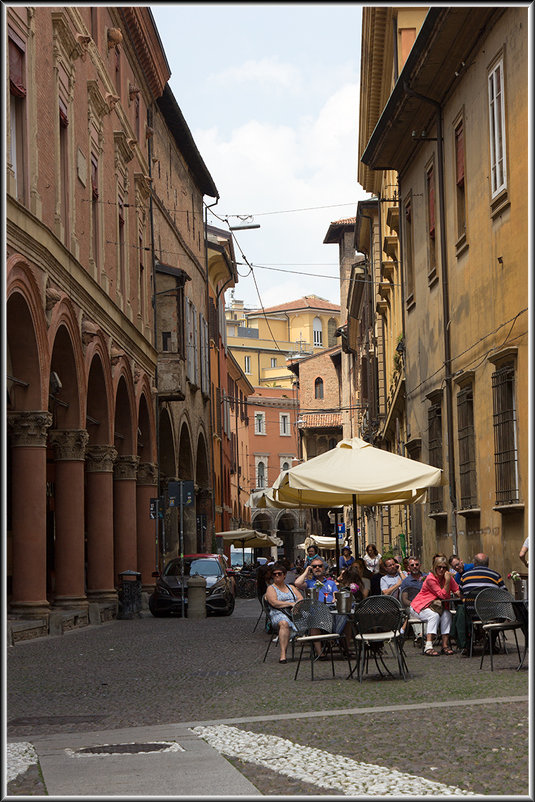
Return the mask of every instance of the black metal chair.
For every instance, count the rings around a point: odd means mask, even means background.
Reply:
[[[521,624],[514,611],[512,602],[513,598],[506,589],[483,588],[474,599],[475,610],[482,623],[482,628],[489,646],[491,668],[493,672],[493,641],[495,636],[506,631],[513,631],[519,660],[521,660],[520,652],[516,630],[521,628]],[[485,652],[484,647],[479,668],[482,668]]]
[[[264,606],[263,600],[264,598],[263,594],[257,594],[257,597],[261,607],[260,612],[254,627],[253,629],[253,633],[255,632],[258,625],[263,615],[267,616],[266,615],[266,612]],[[267,617],[264,619],[267,620]]]
[[[352,620],[353,637],[356,653],[356,665],[351,669],[348,680],[357,669],[357,676],[360,683],[364,673],[368,673],[370,654],[373,658],[380,676],[384,677],[379,662],[389,676],[393,676],[384,662],[382,653],[385,645],[389,643],[393,646],[400,676],[405,680],[409,672],[405,658],[403,647],[403,637],[400,631],[403,624],[406,620],[406,613],[400,602],[388,596],[373,596],[366,599],[355,609]]]
[[[318,602],[307,598],[295,604],[292,611],[292,617],[298,631],[294,642],[301,647],[294,679],[297,679],[304,647],[308,645],[310,649],[311,680],[314,681],[314,664],[317,657],[315,650],[315,644],[320,643],[328,652],[330,656],[333,678],[335,674],[332,646],[337,646],[341,654],[346,658],[349,669],[351,669],[349,657],[344,649],[345,645],[345,634],[333,632],[333,617],[328,607],[322,602]],[[309,632],[313,629],[320,630],[320,634]]]

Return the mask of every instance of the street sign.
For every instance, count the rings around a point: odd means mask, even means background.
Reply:
[[[151,498],[150,501],[150,517],[151,519],[155,519],[157,518],[158,510],[158,498]]]
[[[345,522],[340,522],[342,523],[338,523],[338,534],[345,534],[346,529],[345,526]]]

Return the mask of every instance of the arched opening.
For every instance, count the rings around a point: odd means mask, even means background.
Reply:
[[[317,377],[314,383],[314,387],[315,399],[324,399],[324,385],[322,377]]]

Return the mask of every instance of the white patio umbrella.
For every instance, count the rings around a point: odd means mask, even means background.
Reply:
[[[426,488],[443,484],[441,469],[375,447],[357,437],[340,441],[335,448],[279,474],[272,487],[273,500],[277,502],[320,507],[358,504],[364,505],[412,503],[425,500]]]

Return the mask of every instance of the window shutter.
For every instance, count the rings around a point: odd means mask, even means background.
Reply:
[[[456,149],[456,181],[457,185],[461,185],[464,181],[464,128],[462,124],[460,124],[455,131]]]
[[[67,108],[64,102],[60,98],[59,103],[59,110],[60,126],[65,128],[69,125],[69,121],[68,117]]]
[[[429,218],[429,232],[431,236],[434,236],[435,230],[435,191],[434,172],[434,168],[432,167],[427,174],[428,190]]]
[[[24,52],[9,38],[9,61],[10,93],[19,97],[26,97],[26,90],[24,72]]]

